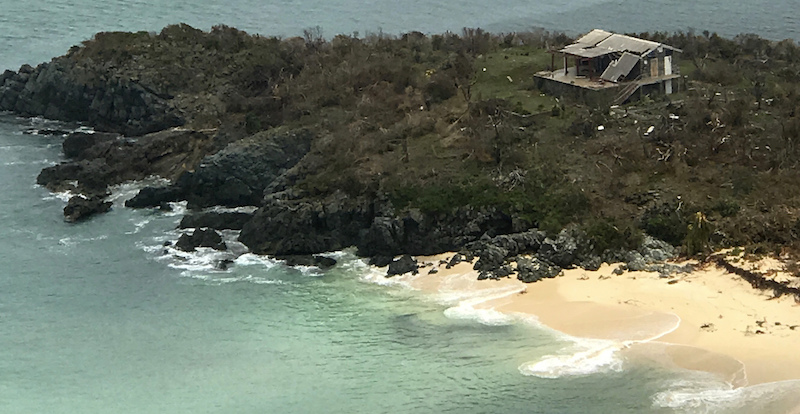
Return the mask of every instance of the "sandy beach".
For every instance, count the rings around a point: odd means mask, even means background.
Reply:
[[[659,363],[718,374],[736,387],[800,378],[800,356],[795,345],[800,341],[800,307],[793,297],[774,298],[771,292],[757,291],[741,278],[711,264],[702,267],[691,273],[663,279],[655,272],[625,272],[620,275],[614,274],[615,265],[603,265],[597,272],[578,269],[564,271],[563,275],[531,284],[525,284],[514,279],[478,281],[471,263],[463,262],[449,269],[439,262],[449,258],[452,253],[432,257],[418,258],[423,263],[431,263],[432,267],[422,268],[417,276],[402,276],[412,287],[426,292],[457,297],[474,297],[472,305],[478,309],[490,309],[508,314],[533,315],[544,325],[574,337],[610,340],[626,351],[626,356],[657,358]],[[779,263],[766,259],[759,262],[733,262],[740,268],[778,271]],[[438,273],[428,274],[431,268],[436,268]]]

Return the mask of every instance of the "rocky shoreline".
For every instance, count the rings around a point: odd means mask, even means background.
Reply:
[[[360,59],[358,39],[340,37],[329,45],[294,39],[278,41],[249,36],[232,28],[218,27],[208,34],[181,24],[165,28],[160,35],[105,33],[53,61],[0,74],[0,110],[86,124],[101,132],[64,132],[63,150],[68,161],[42,170],[36,182],[52,191],[69,191],[75,194],[64,210],[66,221],[77,222],[109,210],[109,186],[156,176],[169,180],[169,185],[143,188],[125,207],[169,209],[169,202],[186,201],[190,211],[179,227],[197,230],[176,243],[180,249],[192,249],[201,246],[224,249],[216,230],[240,230],[239,240],[254,253],[291,258],[291,262],[330,264],[315,255],[355,246],[359,255],[395,274],[419,270],[414,256],[459,252],[458,258],[479,257],[473,266],[483,280],[515,276],[526,283],[551,278],[570,268],[596,269],[603,263],[622,263],[618,272],[646,270],[666,275],[692,270],[665,263],[677,255],[687,219],[679,216],[685,202],[657,204],[658,192],[649,198],[617,197],[646,224],[645,228],[673,238],[668,244],[646,234],[638,239],[608,220],[600,227],[616,245],[603,244],[576,223],[577,213],[589,209],[589,195],[562,171],[539,171],[537,177],[522,168],[503,169],[503,162],[516,162],[512,152],[537,146],[540,134],[527,131],[564,112],[563,107],[530,116],[497,98],[472,103],[466,89],[477,50],[461,49],[456,53],[418,33],[395,40],[403,48],[440,47],[431,56],[443,60],[438,70],[423,71],[423,81],[396,77],[391,66],[380,66],[381,75],[363,85],[363,75],[347,73],[354,84],[337,96],[324,95],[337,85],[292,84],[306,67],[317,76],[313,65],[299,62],[300,57],[319,64],[322,48],[333,54],[348,50]],[[448,163],[440,169],[481,169],[481,173],[443,175],[442,182],[461,180],[461,193],[432,180],[439,166],[409,160],[422,155],[409,151],[409,140],[435,133],[450,144],[424,151]],[[161,53],[175,50],[208,67],[170,77],[164,73]],[[249,208],[248,212],[212,211],[211,207]],[[224,59],[242,73],[220,67],[215,59]],[[253,50],[268,54],[251,67]],[[693,245],[705,248],[711,233]],[[622,166],[624,157],[611,151]],[[486,130],[485,120],[495,123]],[[732,206],[724,214],[736,214]]]

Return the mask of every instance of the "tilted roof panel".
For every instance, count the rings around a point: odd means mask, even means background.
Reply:
[[[608,81],[617,82],[622,78],[627,76],[639,60],[639,56],[625,52],[619,59],[611,63],[606,69],[601,76],[601,79]]]

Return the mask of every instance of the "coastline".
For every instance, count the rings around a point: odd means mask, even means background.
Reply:
[[[767,383],[800,379],[800,357],[794,347],[800,337],[800,305],[791,297],[773,298],[771,293],[754,289],[743,279],[709,263],[691,273],[664,279],[652,272],[626,272],[621,275],[612,273],[616,266],[605,264],[596,272],[579,269],[565,270],[561,276],[529,284],[511,278],[479,281],[471,263],[463,262],[446,269],[442,262],[453,254],[419,257],[420,263],[430,263],[439,272],[429,275],[430,267],[421,268],[418,276],[404,275],[398,277],[416,290],[446,298],[468,299],[469,306],[521,318],[536,318],[542,325],[571,337],[605,341],[603,345],[582,356],[593,360],[585,363],[612,364],[607,359],[612,353],[627,358],[644,359],[675,368],[709,372],[737,388]],[[558,359],[565,356],[548,356],[521,369],[542,377],[559,376],[559,369],[566,369]],[[748,265],[761,270],[777,270],[778,262],[764,260]]]

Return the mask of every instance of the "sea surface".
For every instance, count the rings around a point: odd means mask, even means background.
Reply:
[[[224,234],[234,253],[179,253],[163,245],[181,235],[175,228],[184,206],[176,203],[174,213],[126,209],[120,205],[144,183],[131,183],[114,189],[115,209],[80,225],[63,223],[61,213],[67,194],[52,194],[34,183],[39,170],[62,160],[61,137],[34,133],[47,128],[75,129],[81,127],[0,113],[0,414],[60,413],[500,413],[786,413],[800,404],[796,384],[779,383],[736,389],[713,375],[674,369],[621,357],[610,344],[567,337],[527,320],[472,309],[465,298],[427,296],[386,280],[347,251],[330,253],[340,261],[334,269],[291,268],[268,258],[242,254],[228,270],[218,270],[218,262],[244,251],[233,232]],[[293,36],[318,25],[327,38],[338,33],[459,31],[466,26],[504,32],[539,27],[577,33],[596,27],[619,31],[708,29],[728,36],[750,31],[771,39],[800,38],[798,0],[750,1],[559,1],[446,2],[441,0],[323,2],[318,0],[232,1],[83,0],[35,2],[0,0],[0,70],[46,61],[102,30],[158,30],[169,23],[184,22],[204,30],[221,23],[264,35]]]

